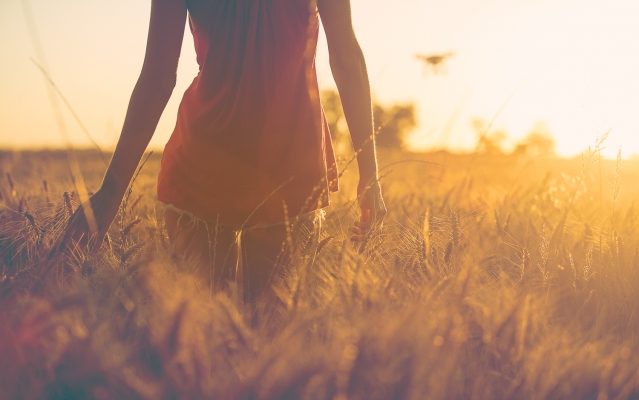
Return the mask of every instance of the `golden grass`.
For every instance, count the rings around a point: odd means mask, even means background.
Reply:
[[[389,209],[384,229],[371,238],[361,254],[348,243],[345,230],[355,216],[352,204],[353,172],[344,173],[341,192],[334,197],[319,244],[317,260],[298,254],[275,284],[279,300],[260,305],[252,318],[228,296],[199,294],[187,260],[171,251],[154,198],[159,157],[152,156],[136,181],[132,194],[97,256],[75,253],[64,262],[48,262],[47,257],[75,206],[64,152],[1,153],[0,270],[0,399],[202,399],[390,399],[487,399],[639,398],[639,317],[639,227],[634,204],[638,197],[639,162],[600,160],[596,151],[582,160],[531,159],[509,156],[470,156],[435,153],[422,155],[382,154],[382,165],[389,164],[383,184]],[[77,154],[89,189],[96,189],[105,166],[92,152]],[[415,161],[394,163],[406,157]]]

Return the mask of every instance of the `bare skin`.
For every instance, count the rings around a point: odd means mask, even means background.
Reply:
[[[187,13],[187,0],[152,0],[151,18],[145,58],[141,73],[131,97],[122,131],[112,159],[107,170],[100,189],[89,199],[96,220],[97,232],[90,232],[82,206],[77,210],[71,218],[61,243],[60,249],[70,248],[78,244],[82,247],[86,246],[90,238],[101,244],[116,215],[122,199],[140,161],[153,135],[159,120],[175,86],[177,70]],[[360,180],[357,191],[361,214],[360,220],[350,230],[352,234],[351,239],[356,242],[363,241],[372,228],[381,222],[386,213],[386,209],[378,182],[378,170],[373,136],[373,124],[370,89],[364,57],[354,32],[351,20],[350,0],[318,0],[317,4],[327,37],[331,68],[339,91],[354,147],[360,150],[358,157]],[[249,236],[247,248],[256,254],[252,259],[272,259],[271,253],[280,249],[284,239],[283,232],[268,232],[262,238]],[[168,212],[165,216],[166,227],[172,240],[176,240],[177,233],[181,231],[175,216]],[[201,231],[198,238],[193,238],[192,243],[203,243],[204,237]],[[230,238],[220,239],[230,243]],[[93,251],[97,251],[100,246],[94,246]]]
[[[181,215],[172,209],[166,209],[164,213],[165,222],[170,240],[174,245],[176,251],[186,256],[191,265],[196,266],[195,275],[203,288],[216,292],[228,289],[229,282],[235,281],[235,276],[238,260],[238,251],[237,232],[229,228],[217,226],[213,223],[206,223],[202,221],[195,221],[187,215]],[[278,225],[264,228],[245,231],[242,235],[241,241],[243,282],[242,287],[245,301],[250,302],[258,298],[265,290],[270,280],[287,234],[286,227],[282,225]]]

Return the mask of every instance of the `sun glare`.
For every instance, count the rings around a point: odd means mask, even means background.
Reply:
[[[0,0],[0,395],[4,399],[449,399],[639,399],[639,162],[639,0],[318,0],[319,14],[303,0],[178,0],[164,1]],[[320,16],[332,40],[333,72],[323,30],[313,59]],[[346,18],[350,1],[357,41]]]
[[[355,30],[366,55],[373,94],[380,103],[413,102],[416,106],[418,123],[408,144],[414,150],[442,149],[471,151],[478,140],[470,122],[476,119],[494,120],[494,128],[508,133],[504,146],[510,149],[540,121],[544,121],[555,138],[559,155],[572,156],[582,152],[603,132],[612,129],[606,154],[615,154],[621,145],[624,155],[639,153],[639,85],[636,73],[639,68],[639,26],[635,21],[639,11],[639,2],[628,0],[594,1],[517,1],[495,0],[479,3],[466,0],[431,2],[404,0],[400,6],[389,8],[387,2],[352,0]],[[32,0],[34,14],[54,78],[100,145],[107,147],[113,146],[124,117],[127,101],[141,65],[148,17],[148,5],[129,6],[129,2],[117,1],[107,7],[84,3],[80,6],[52,7],[48,2]],[[61,145],[41,77],[29,60],[33,53],[19,4],[4,2],[0,6],[0,50],[8,56],[0,68],[3,92],[0,96],[0,106],[6,111],[0,127],[5,132],[21,132],[1,136],[2,146],[35,147]],[[181,93],[190,83],[197,70],[191,37],[186,34],[175,93]],[[161,120],[151,146],[162,149],[173,129],[181,95],[175,94]],[[317,66],[322,87],[334,87],[325,42],[323,38],[318,49]],[[90,145],[79,128],[69,121],[71,139],[80,147]],[[448,54],[435,69],[429,68],[416,56]],[[126,19],[117,10],[128,9]],[[29,118],[34,112],[43,118]]]
[[[400,27],[405,18],[393,12],[388,13],[380,3],[360,4],[356,11],[356,25],[369,61],[373,90],[382,101],[414,100],[418,107],[419,125],[410,143],[413,149],[445,148],[466,151],[474,149],[477,138],[470,123],[473,119],[495,120],[494,127],[508,132],[510,148],[540,121],[545,122],[556,140],[558,154],[568,156],[579,154],[593,144],[597,136],[612,128],[605,155],[615,155],[621,145],[625,155],[639,153],[639,117],[635,110],[639,109],[639,80],[635,78],[639,65],[639,26],[634,21],[639,12],[639,3],[628,1],[611,1],[517,2],[493,1],[481,6],[463,1],[454,1],[427,6],[410,1],[404,12],[423,17],[419,25],[394,30],[392,35],[370,21],[380,21]],[[414,55],[429,53],[442,54],[453,53],[436,74],[425,70]],[[331,81],[325,54],[319,53],[322,76]],[[396,40],[384,39],[389,36],[397,36]]]

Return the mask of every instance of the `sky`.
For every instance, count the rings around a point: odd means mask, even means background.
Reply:
[[[418,124],[409,139],[409,147],[418,150],[446,148],[454,151],[472,151],[478,139],[471,123],[472,119],[494,120],[493,130],[509,133],[505,146],[510,148],[542,120],[555,138],[559,155],[574,156],[594,145],[596,138],[611,128],[604,155],[614,156],[621,146],[623,156],[639,153],[639,77],[639,1],[633,0],[360,0],[351,0],[355,30],[367,61],[373,95],[380,104],[411,103],[416,105]],[[50,75],[96,141],[104,148],[113,148],[119,135],[128,102],[143,62],[151,0],[29,0]],[[23,148],[62,147],[65,142],[59,133],[43,76],[30,59],[37,57],[28,32],[21,0],[0,0],[0,147]],[[185,34],[176,88],[150,146],[161,150],[173,131],[180,97],[197,72],[192,36]],[[321,87],[334,88],[324,37],[318,45],[317,68]],[[70,140],[77,147],[89,146],[88,140],[67,109],[62,108]],[[453,52],[437,74],[414,56]]]

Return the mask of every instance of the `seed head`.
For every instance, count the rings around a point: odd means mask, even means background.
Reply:
[[[12,194],[14,196],[16,195],[14,181],[13,181],[11,173],[6,173],[6,177]]]
[[[65,191],[63,194],[63,197],[65,208],[67,212],[68,217],[70,217],[74,212],[74,208],[72,200],[72,196],[69,192]]]

